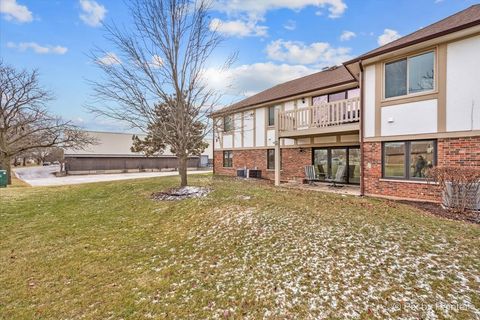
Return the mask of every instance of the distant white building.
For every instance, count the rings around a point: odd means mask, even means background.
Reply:
[[[96,139],[97,143],[89,146],[83,150],[74,150],[66,149],[64,154],[65,158],[65,170],[70,174],[118,173],[123,172],[154,171],[162,171],[177,170],[178,166],[178,160],[176,156],[171,153],[168,147],[161,154],[149,157],[146,156],[142,153],[136,153],[131,151],[134,135],[144,139],[145,135],[140,134],[88,131],[89,135]],[[213,156],[213,149],[209,143],[209,147],[199,156],[189,158],[188,163],[188,168],[197,168],[206,167],[212,162]]]

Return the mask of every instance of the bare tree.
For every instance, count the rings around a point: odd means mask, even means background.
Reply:
[[[216,91],[209,88],[204,78],[204,73],[208,59],[221,40],[218,34],[210,29],[210,19],[208,14],[211,7],[209,0],[134,0],[130,6],[133,23],[131,30],[121,29],[113,24],[106,27],[107,37],[117,50],[119,57],[102,49],[92,53],[92,57],[104,74],[104,80],[92,82],[95,100],[88,108],[97,114],[121,121],[148,134],[149,138],[143,145],[137,141],[134,148],[150,151],[154,145],[157,152],[168,147],[178,157],[181,186],[187,185],[187,160],[189,156],[197,155],[205,149],[204,139],[211,129],[208,116],[218,101],[220,95]],[[233,56],[224,64],[225,68],[232,62]]]
[[[41,164],[45,162],[53,162],[55,161],[62,162],[64,157],[64,151],[62,148],[56,147],[53,147],[49,148],[41,148],[33,150],[28,154],[31,158],[36,160],[38,164]]]
[[[40,86],[38,71],[17,70],[1,61],[0,62],[0,168],[7,171],[8,183],[11,184],[11,163],[12,159],[31,150],[54,147],[81,148],[86,145],[95,142],[87,134],[69,122],[48,113],[46,104],[53,99],[52,94]]]

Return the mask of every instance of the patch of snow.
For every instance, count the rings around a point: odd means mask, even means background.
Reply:
[[[206,197],[211,191],[210,189],[205,187],[189,186],[174,189],[164,192],[158,192],[152,194],[152,199],[160,201],[174,201],[187,199],[192,198],[197,198]]]

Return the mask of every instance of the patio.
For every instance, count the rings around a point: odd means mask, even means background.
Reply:
[[[360,185],[337,185],[337,187],[333,187],[330,183],[318,182],[311,184],[303,184],[298,182],[292,181],[280,184],[282,188],[283,187],[293,189],[300,189],[313,191],[326,192],[347,195],[360,196]]]

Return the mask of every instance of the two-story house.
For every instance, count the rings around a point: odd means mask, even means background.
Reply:
[[[304,166],[314,164],[320,177],[341,177],[343,184],[360,184],[361,194],[438,201],[440,192],[435,185],[426,181],[425,172],[433,166],[480,166],[480,5],[476,5],[336,67],[305,77],[278,85],[214,113],[216,126],[214,131],[214,170],[216,174],[235,175],[238,168],[261,169],[263,177],[275,180],[276,185],[285,180],[305,179]]]

